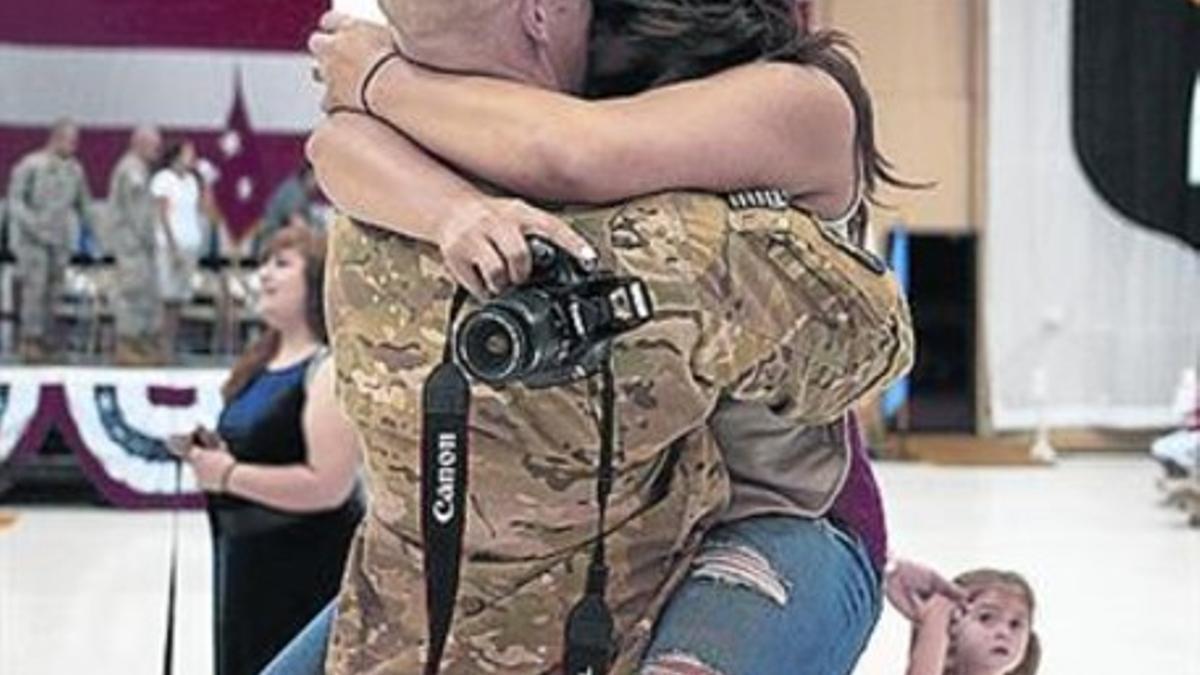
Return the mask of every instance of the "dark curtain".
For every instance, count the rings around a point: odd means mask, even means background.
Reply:
[[[1189,133],[1200,133],[1200,129],[1189,130],[1196,75],[1200,67],[1200,0],[1076,0],[1074,4],[1073,87],[1073,132],[1077,154],[1096,190],[1116,209],[1141,226],[1166,233],[1200,250],[1200,185],[1187,185]]]

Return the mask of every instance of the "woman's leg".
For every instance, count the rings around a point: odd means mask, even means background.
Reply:
[[[766,515],[718,527],[706,539],[689,576],[672,597],[659,619],[641,671],[642,675],[837,675],[851,672],[877,620],[881,607],[881,588],[864,546],[826,521]]]
[[[323,675],[324,665],[328,642],[336,612],[336,599],[318,613],[279,653],[263,670],[260,675]]]

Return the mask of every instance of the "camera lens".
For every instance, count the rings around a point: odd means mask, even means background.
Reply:
[[[483,348],[489,359],[494,359],[499,362],[511,359],[511,352],[513,348],[513,344],[509,336],[506,333],[498,332],[489,336],[484,339]]]
[[[514,316],[501,308],[490,307],[469,316],[462,325],[458,342],[460,362],[475,377],[487,382],[503,382],[520,373],[527,364],[529,349],[526,343],[526,332]]]

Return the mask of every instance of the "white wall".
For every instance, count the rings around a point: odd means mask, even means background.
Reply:
[[[1070,137],[1071,0],[1030,1],[990,0],[987,196],[984,260],[985,357],[988,368],[991,419],[996,429],[1027,428],[1037,423],[1036,372],[1043,367],[1047,422],[1059,426],[1144,427],[1176,424],[1169,407],[1180,372],[1200,359],[1200,255],[1178,242],[1133,225],[1103,202],[1082,174]]]

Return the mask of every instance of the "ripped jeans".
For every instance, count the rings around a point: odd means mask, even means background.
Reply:
[[[786,516],[760,516],[723,525],[713,530],[706,538],[690,574],[673,595],[659,619],[653,639],[642,666],[641,675],[836,675],[852,673],[883,608],[881,584],[864,546],[824,519],[812,520]]]
[[[786,516],[760,516],[720,526],[708,534],[691,573],[669,601],[656,626],[655,634],[640,673],[646,675],[837,675],[851,673],[868,640],[881,610],[882,587],[864,546],[823,519],[812,520]],[[330,603],[267,667],[261,675],[314,675],[322,672],[326,645],[334,619],[335,605]]]

